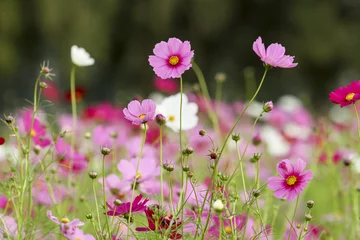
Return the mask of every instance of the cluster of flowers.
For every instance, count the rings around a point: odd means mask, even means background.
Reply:
[[[194,53],[189,42],[171,38],[167,41],[156,44],[149,62],[157,76],[153,82],[159,93],[151,99],[134,99],[124,109],[106,102],[83,109],[78,119],[76,108],[77,97],[73,84],[71,95],[73,111],[72,115],[60,113],[55,122],[60,132],[55,135],[52,124],[34,100],[34,109],[18,111],[16,118],[7,115],[5,122],[12,133],[11,138],[6,143],[2,141],[0,160],[7,161],[10,171],[4,173],[0,206],[5,211],[1,215],[0,232],[5,238],[53,239],[59,231],[47,230],[48,226],[42,222],[37,230],[30,222],[45,215],[53,222],[60,226],[60,235],[71,240],[112,239],[133,239],[145,233],[163,238],[178,239],[190,237],[205,239],[272,239],[282,233],[285,239],[316,239],[333,234],[328,227],[310,224],[313,201],[306,202],[307,211],[304,222],[296,221],[297,208],[300,197],[313,177],[313,170],[306,170],[307,162],[313,167],[319,165],[335,166],[340,160],[360,171],[360,159],[354,150],[339,147],[334,150],[321,151],[328,144],[336,142],[341,134],[355,127],[352,120],[332,123],[334,138],[329,138],[324,125],[317,124],[296,96],[283,96],[275,105],[271,101],[262,104],[254,100],[256,95],[248,102],[227,103],[209,99],[205,93],[182,92],[182,75],[192,67]],[[265,48],[260,36],[253,44],[253,49],[265,66],[265,74],[272,68],[292,68],[297,66],[292,56],[285,55],[285,48],[277,42]],[[330,101],[344,106],[355,103],[360,97],[360,82],[355,82],[330,94]],[[73,46],[70,54],[75,67],[92,66],[95,61],[84,49]],[[277,201],[272,197],[289,201],[296,199],[296,206],[291,220],[285,221],[277,217],[281,201]],[[84,216],[89,220],[89,235],[79,228],[85,224],[77,218],[70,221],[67,215]],[[40,86],[44,96],[50,99],[58,91],[49,88],[44,81],[34,87]],[[354,226],[359,220],[357,196],[351,193],[354,198]],[[48,79],[52,76],[51,69],[44,65],[40,73]],[[24,209],[24,196],[29,198],[29,209]],[[350,236],[358,236],[359,232],[351,227]],[[64,218],[59,219],[52,215],[52,211]],[[266,194],[266,189],[272,190],[274,194]],[[102,199],[103,209],[97,202]],[[74,82],[75,69],[71,75]],[[222,74],[220,83],[226,78]],[[85,180],[85,173],[90,177]]]

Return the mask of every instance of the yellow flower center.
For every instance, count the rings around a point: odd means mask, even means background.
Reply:
[[[82,240],[82,239],[78,237],[74,240]]]
[[[31,137],[35,137],[36,135],[36,133],[34,129],[32,129],[30,133]]]
[[[138,116],[138,118],[143,119],[146,115],[147,114],[142,114]]]
[[[225,227],[225,231],[228,235],[229,234],[233,231],[232,230],[230,226],[226,226],[228,227]]]
[[[70,220],[67,218],[62,218],[61,221],[61,223],[65,223],[65,224],[69,222]]]
[[[169,115],[169,120],[170,122],[174,122],[175,120],[175,116],[171,115],[170,117]]]
[[[347,101],[351,101],[355,95],[355,93],[350,93],[346,95],[346,99]]]
[[[142,177],[142,175],[139,171],[135,176],[136,179],[141,179]]]
[[[297,178],[296,177],[292,175],[293,176],[289,176],[286,180],[287,185],[291,186],[295,184],[297,182]]]
[[[179,62],[179,58],[176,56],[171,56],[169,60],[169,63],[173,66],[177,65]]]

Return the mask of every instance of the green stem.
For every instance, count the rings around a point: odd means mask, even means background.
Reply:
[[[102,177],[103,187],[102,185],[103,191],[103,200],[104,204],[105,212],[107,212],[107,208],[108,210],[106,203],[106,199],[105,182],[105,156],[107,155],[103,154],[102,163],[102,175],[103,179]],[[107,228],[109,236],[111,236],[111,232],[110,225],[108,219],[108,215],[105,215]]]
[[[352,226],[355,230],[354,229],[356,238],[357,236],[357,231],[359,224],[360,226],[359,211],[359,202],[358,197],[359,199],[359,194],[356,188],[357,188],[357,177],[356,175],[354,181],[353,179],[354,186],[352,190],[354,194],[353,195],[353,203],[354,201],[353,212],[354,220],[352,224]],[[359,141],[360,141],[360,123],[359,116],[355,103],[353,105],[356,116],[357,122],[357,129]]]
[[[222,237],[224,229],[224,225],[222,215],[220,212],[218,215],[220,225],[219,228],[219,238],[217,239],[221,240],[223,239]]]
[[[75,133],[77,125],[77,109],[76,98],[75,87],[76,89],[75,82],[75,73],[76,67],[77,66],[73,65],[71,70],[70,83],[71,98],[72,114],[72,125],[71,144],[71,156],[73,156],[75,150],[76,137],[76,133]],[[68,187],[70,187],[72,176],[73,161],[73,157],[72,157],[70,161],[68,180]]]
[[[160,126],[160,184],[161,206],[164,207],[164,202],[163,185],[163,153],[163,144],[162,140],[163,128],[164,127]]]
[[[97,213],[97,217],[99,228],[100,233],[102,236],[102,231],[100,217],[99,208],[97,198],[95,187],[94,180],[92,180],[92,187],[94,196],[96,209]]]
[[[132,206],[134,198],[136,185],[137,181],[137,176],[141,160],[143,151],[145,145],[147,128],[146,123],[143,123],[144,130],[143,131],[143,138],[142,140],[140,152],[138,158],[134,180],[132,184],[132,194],[130,203],[130,207],[128,220],[128,224],[127,239],[129,239],[129,233],[130,223],[132,212]]]
[[[270,68],[266,66],[265,69],[262,79],[255,93],[251,99],[240,114],[236,120],[235,123],[230,131],[227,136],[223,144],[217,161],[215,161],[215,164],[212,176],[211,177],[210,185],[207,190],[205,196],[204,200],[205,199],[200,212],[200,216],[202,215],[207,197],[208,197],[209,192],[212,187],[214,179],[217,173],[217,166],[224,150],[226,146],[228,140],[232,134],[235,128],[244,114],[251,104],[255,99],[259,92],[265,79],[267,73]],[[204,239],[204,237],[207,231],[207,224],[206,224],[204,229],[202,235],[201,239]],[[209,213],[207,217],[207,221],[206,221],[208,224],[211,213]],[[211,193],[210,205],[211,204],[213,196]]]
[[[293,225],[296,214],[297,209],[300,196],[299,194],[297,197],[297,198],[295,207],[291,223],[289,231],[288,240],[289,240],[291,235],[291,231],[294,229]]]

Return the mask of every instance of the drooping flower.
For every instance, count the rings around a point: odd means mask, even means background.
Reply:
[[[80,67],[89,66],[93,65],[95,61],[93,58],[91,58],[89,53],[83,48],[73,45],[71,48],[71,57],[73,64],[74,64]]]
[[[167,231],[170,226],[170,225],[172,221],[169,238],[172,239],[182,239],[182,234],[178,233],[177,232],[182,224],[182,222],[178,219],[173,219],[172,215],[168,216],[164,216],[159,210],[159,206],[157,205],[152,205],[154,206],[147,207],[145,211],[148,222],[148,227],[144,228],[136,228],[136,231],[142,232],[153,231],[158,230],[162,236],[163,235],[167,232]]]
[[[340,87],[334,91],[329,94],[330,101],[336,104],[340,104],[340,107],[343,107],[353,103],[358,100],[360,99],[360,79],[359,81],[353,82],[352,82],[348,85],[344,87]]]
[[[158,112],[164,115],[167,119],[166,126],[172,129],[173,131],[178,132],[180,129],[180,98],[181,96],[179,92],[178,94],[170,96],[166,98],[162,101],[158,107]],[[184,93],[182,96],[183,101],[182,104],[182,130],[189,130],[197,126],[198,120],[197,111],[198,113],[198,105],[193,102],[189,102],[187,97]]]
[[[74,235],[78,229],[79,226],[83,226],[85,224],[78,219],[75,219],[71,221],[67,218],[65,217],[60,220],[57,217],[53,216],[51,211],[49,209],[47,212],[47,217],[52,221],[59,225],[60,225],[60,230],[62,234],[67,237]]]
[[[123,110],[126,119],[132,122],[133,125],[139,125],[145,123],[149,121],[154,120],[156,111],[156,106],[154,102],[150,99],[144,99],[141,104],[139,101],[135,100],[131,101],[128,105],[128,107]]]
[[[108,208],[108,211],[104,214],[111,216],[116,216],[130,214],[130,207],[131,203],[130,202],[126,202],[121,204],[118,206],[114,205],[116,204],[110,205],[107,201],[106,204]],[[131,209],[131,213],[142,212],[146,209],[146,205],[149,200],[150,199],[142,199],[142,195],[141,194],[136,197],[135,198],[132,204]]]
[[[273,195],[277,198],[286,198],[287,200],[291,200],[295,198],[303,191],[307,184],[312,178],[312,171],[308,170],[304,171],[306,167],[306,162],[299,157],[293,165],[291,161],[286,159],[277,164],[277,170],[280,176],[273,176],[268,178],[268,186],[271,190],[275,191]]]
[[[191,50],[191,46],[189,41],[182,41],[176,38],[170,38],[167,42],[161,41],[160,43],[156,44],[153,50],[154,55],[149,56],[148,62],[153,68],[154,72],[162,79],[173,78],[180,78],[184,72],[192,67],[191,60],[194,55],[194,51]]]
[[[270,44],[266,50],[261,37],[257,37],[259,38],[253,43],[253,49],[255,53],[259,56],[264,63],[270,66],[274,67],[287,68],[291,68],[295,67],[299,64],[297,63],[293,63],[294,59],[294,56],[285,55],[285,47],[284,47],[280,44],[276,43]]]

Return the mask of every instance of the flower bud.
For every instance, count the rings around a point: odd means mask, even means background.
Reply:
[[[352,162],[350,158],[344,158],[343,162],[344,164],[344,166],[350,166]]]
[[[218,158],[218,154],[217,153],[213,151],[213,153],[212,151],[209,155],[211,159],[217,159]]]
[[[33,149],[34,153],[38,155],[39,154],[41,150],[41,146],[37,145],[35,145]]]
[[[213,209],[217,212],[220,213],[224,210],[224,206],[223,202],[219,199],[217,200],[215,202],[214,201],[212,205]]]
[[[269,112],[272,111],[273,107],[273,102],[271,101],[267,102],[266,102],[263,107],[263,111],[265,112]]]
[[[51,69],[48,67],[43,67],[42,70],[42,74],[46,75],[47,74],[51,72]]]
[[[166,117],[165,116],[161,114],[157,114],[155,118],[156,122],[159,126],[161,126],[165,125],[166,121]]]
[[[86,216],[87,219],[91,220],[92,218],[92,214],[90,213],[89,212]]]
[[[260,143],[261,145],[262,140],[259,134],[256,134],[252,139],[252,141],[253,145],[258,146]]]
[[[114,205],[119,206],[123,203],[122,202],[120,199],[115,199],[114,201]]]
[[[306,202],[307,207],[310,209],[314,206],[315,202],[314,204],[314,201],[310,200]]]
[[[10,116],[6,116],[5,120],[7,124],[11,125],[12,123],[13,125],[14,119],[13,117],[9,115]]]
[[[184,172],[188,172],[190,169],[190,167],[188,166],[183,166],[183,170]]]
[[[220,83],[223,83],[226,79],[226,74],[222,72],[220,72],[215,75],[215,80]]]
[[[297,224],[296,227],[298,229],[299,229],[303,226],[301,224]]]
[[[166,171],[171,172],[174,170],[174,165],[168,164],[169,163],[165,163],[164,162],[163,167]]]
[[[193,172],[189,171],[187,173],[187,177],[190,178],[194,177],[193,176]]]
[[[232,140],[236,142],[240,140],[240,135],[238,133],[234,133],[233,135],[232,133]]]
[[[110,154],[111,150],[109,148],[105,147],[104,146],[101,150],[101,154],[103,154],[105,156]]]
[[[86,132],[84,135],[85,139],[90,139],[92,136],[91,132]]]
[[[66,131],[65,129],[63,132],[62,130],[59,134],[59,137],[62,138],[64,138],[67,132]]]
[[[215,167],[215,163],[211,163],[210,166],[211,169],[214,169]]]
[[[206,131],[203,129],[202,128],[199,132],[200,137],[201,136],[205,136],[206,135]]]
[[[40,82],[39,84],[40,88],[44,89],[48,87],[46,83],[47,82]]]
[[[256,189],[252,191],[252,195],[256,198],[260,196],[261,193],[260,190]]]
[[[255,153],[251,159],[250,158],[250,162],[255,163],[259,161],[262,155],[261,153]]]
[[[195,150],[191,147],[186,147],[188,148],[185,148],[182,150],[182,154],[185,156],[187,156],[191,155],[194,151]]]
[[[116,132],[112,132],[111,134],[110,132],[110,137],[114,139],[117,139],[118,137],[118,133]]]
[[[310,221],[312,220],[312,216],[309,214],[305,214],[305,221],[309,222]]]
[[[96,173],[98,172],[92,171],[89,172],[89,177],[92,179],[96,179],[98,174]]]

